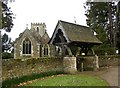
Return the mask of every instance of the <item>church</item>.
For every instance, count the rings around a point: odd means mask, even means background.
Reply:
[[[25,31],[19,35],[19,37],[15,40],[14,45],[14,59],[30,58],[37,58],[44,57],[48,57],[52,56],[53,54],[51,55],[52,51],[53,50],[52,47],[52,46],[49,45],[48,42],[50,40],[50,36],[49,38],[46,28],[46,24],[44,23],[31,23],[31,29],[28,29],[28,27],[26,27]],[[49,50],[51,49],[52,49],[52,50]]]
[[[92,49],[92,48],[94,45],[98,45],[102,43],[94,34],[94,32],[90,29],[88,27],[72,23],[59,20],[56,26],[52,36],[51,38],[49,37],[47,32],[45,23],[31,23],[31,27],[29,30],[27,26],[25,30],[25,31],[19,35],[19,37],[15,40],[14,47],[14,59],[32,58],[48,57],[61,56],[63,57],[67,55],[68,56],[76,56],[84,54],[87,55],[90,53],[88,52],[92,52],[92,56],[94,53]],[[75,51],[75,47],[78,47],[76,51],[78,52],[73,51],[73,48]]]

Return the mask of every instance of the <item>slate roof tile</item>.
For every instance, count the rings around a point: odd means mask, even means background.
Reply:
[[[90,28],[85,26],[80,25],[67,22],[59,20],[61,21],[59,21],[63,27],[68,38],[71,42],[75,41],[73,42],[78,42],[93,43],[102,43],[94,34],[91,29],[90,31]]]

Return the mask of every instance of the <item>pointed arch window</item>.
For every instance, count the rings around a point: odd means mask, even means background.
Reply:
[[[37,32],[39,32],[39,27],[36,28]]]
[[[48,55],[48,48],[46,48],[48,47],[44,48],[44,55]]]
[[[48,47],[48,45],[45,45],[44,48],[44,55],[46,56],[50,54],[47,52],[49,52]]]
[[[23,42],[23,52],[21,53],[26,54],[31,54],[31,42],[27,37]]]

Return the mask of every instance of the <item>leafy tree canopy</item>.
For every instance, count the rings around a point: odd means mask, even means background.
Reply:
[[[13,41],[12,43],[11,38],[10,39],[6,33],[2,36],[2,52],[4,52],[10,50],[13,45]]]
[[[117,2],[86,2],[84,8],[85,6],[86,12],[86,14],[85,14],[87,18],[87,24],[90,28],[96,32],[97,32],[97,37],[104,43],[100,46],[95,46],[95,50],[97,50],[97,53],[99,51],[100,54],[102,52],[98,50],[102,49],[103,52],[105,53],[111,50],[111,53],[114,49],[115,52],[116,46],[117,44],[117,48],[118,48],[118,44],[115,43],[119,43],[116,41],[120,40],[118,38],[120,32],[118,31],[120,31],[118,27],[118,22],[120,25],[119,21],[120,22],[118,19],[118,16],[120,16],[120,13],[119,15],[117,9],[118,5],[118,4],[116,5],[115,3]],[[114,54],[116,52],[113,53]]]
[[[8,4],[6,4],[2,2],[1,1],[2,5],[2,20],[1,18],[2,26],[2,30],[3,28],[6,32],[10,32],[12,27],[13,27],[13,17],[14,19],[13,15],[14,15],[10,9],[7,5]]]

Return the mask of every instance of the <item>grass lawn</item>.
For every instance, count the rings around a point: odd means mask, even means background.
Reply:
[[[34,81],[32,83],[28,83],[27,85],[24,86],[108,86],[108,83],[107,82],[103,80],[98,77],[91,76],[85,75],[79,74],[81,75],[59,75],[55,76],[47,77],[40,79],[38,79]]]

